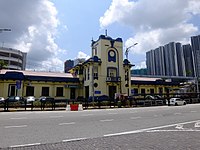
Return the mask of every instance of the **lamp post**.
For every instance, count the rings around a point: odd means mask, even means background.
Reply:
[[[134,44],[126,48],[125,53],[126,59],[128,59],[128,54],[130,50],[130,48],[131,48],[138,44],[139,43],[134,43]]]
[[[128,61],[128,54],[130,50],[130,48],[131,48],[138,44],[139,43],[134,43],[134,44],[126,48],[125,53],[126,58]],[[128,93],[128,97],[130,93],[129,90],[129,82],[130,76],[129,78],[130,73],[130,69],[128,69],[127,72],[127,82],[128,90],[127,88],[128,92],[127,95]]]
[[[94,90],[95,92],[94,87],[94,61],[93,59],[92,66],[92,98],[93,108],[94,106],[94,97],[95,93]]]

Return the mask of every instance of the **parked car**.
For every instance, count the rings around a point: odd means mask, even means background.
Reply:
[[[145,99],[150,100],[155,100],[157,98],[151,95],[147,95],[145,98]]]
[[[77,102],[85,102],[87,100],[82,96],[78,96],[76,99]]]
[[[88,99],[88,102],[93,102],[94,99],[94,102],[97,102],[98,97],[96,96],[92,97],[94,96],[90,96]]]
[[[0,97],[0,104],[4,103],[5,100],[4,97]]]
[[[97,101],[101,102],[102,101],[110,101],[110,97],[106,95],[102,95],[97,97]]]
[[[12,96],[8,97],[6,100],[5,98],[5,102],[24,102],[24,99],[22,97],[18,96]]]
[[[166,104],[168,105],[172,105],[176,106],[181,105],[186,105],[186,101],[180,98],[170,98],[170,100],[166,100]]]
[[[34,96],[29,96],[24,98],[28,104],[29,103],[34,102],[36,99]]]
[[[42,102],[53,102],[54,100],[54,98],[49,96],[43,96],[39,98],[39,101]]]

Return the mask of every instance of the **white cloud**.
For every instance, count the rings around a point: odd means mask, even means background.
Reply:
[[[168,43],[173,41],[177,41],[183,43],[189,43],[189,39],[191,35],[197,31],[198,31],[198,28],[193,26],[192,24],[182,24],[178,26],[176,26],[173,28],[164,29],[160,29],[148,31],[138,32],[135,36],[130,38],[125,42],[125,46],[128,47],[134,44],[134,42],[138,42],[138,45],[135,46],[131,48],[131,53],[134,54],[143,54],[147,51],[151,49],[153,49],[160,46],[160,45],[164,45]]]
[[[200,14],[200,4],[199,0],[190,0],[189,2],[189,6],[187,10],[189,12],[193,13],[194,15],[199,14]]]
[[[114,23],[112,22],[117,22],[119,20],[123,19],[127,13],[129,13],[128,11],[132,9],[132,2],[128,2],[128,0],[113,0],[111,5],[109,9],[105,12],[104,16],[100,18],[100,24],[102,28],[109,25],[110,24]]]
[[[80,58],[89,59],[90,57],[90,56],[81,51],[79,51],[77,57],[78,58],[79,58],[82,59]]]
[[[143,61],[138,64],[135,64],[134,69],[141,69],[146,68],[146,61]]]
[[[122,24],[127,25],[133,29],[134,36],[129,38],[125,43],[126,48],[127,47],[132,45],[136,42],[140,43],[139,44],[131,48],[131,54],[141,54],[145,55],[145,52],[149,50],[168,43],[172,41],[184,42],[189,42],[189,38],[200,30],[195,25],[190,22],[193,19],[194,15],[200,14],[200,0],[141,0],[137,1],[121,0],[113,0],[109,8],[99,20],[100,22],[100,27],[104,28],[116,22]]]
[[[5,41],[5,46],[15,48],[27,53],[27,65],[28,69],[32,69],[37,70],[41,69],[48,70],[52,67],[57,67],[58,64],[62,64],[58,57],[58,53],[63,52],[63,50],[56,44],[55,39],[57,33],[57,29],[60,23],[57,17],[57,11],[53,3],[49,0],[20,0],[20,2],[17,0],[0,0],[0,27],[11,28],[12,32],[8,33],[1,34],[0,41]]]

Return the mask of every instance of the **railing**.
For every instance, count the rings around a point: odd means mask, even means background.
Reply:
[[[120,82],[121,81],[121,77],[107,77],[106,80],[106,82]]]

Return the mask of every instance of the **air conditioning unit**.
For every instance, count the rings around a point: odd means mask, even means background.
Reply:
[[[68,88],[70,86],[68,85],[64,85],[64,88]]]
[[[111,81],[112,80],[111,77],[107,77],[106,80],[107,81]]]
[[[118,81],[121,81],[121,77],[118,77]]]

